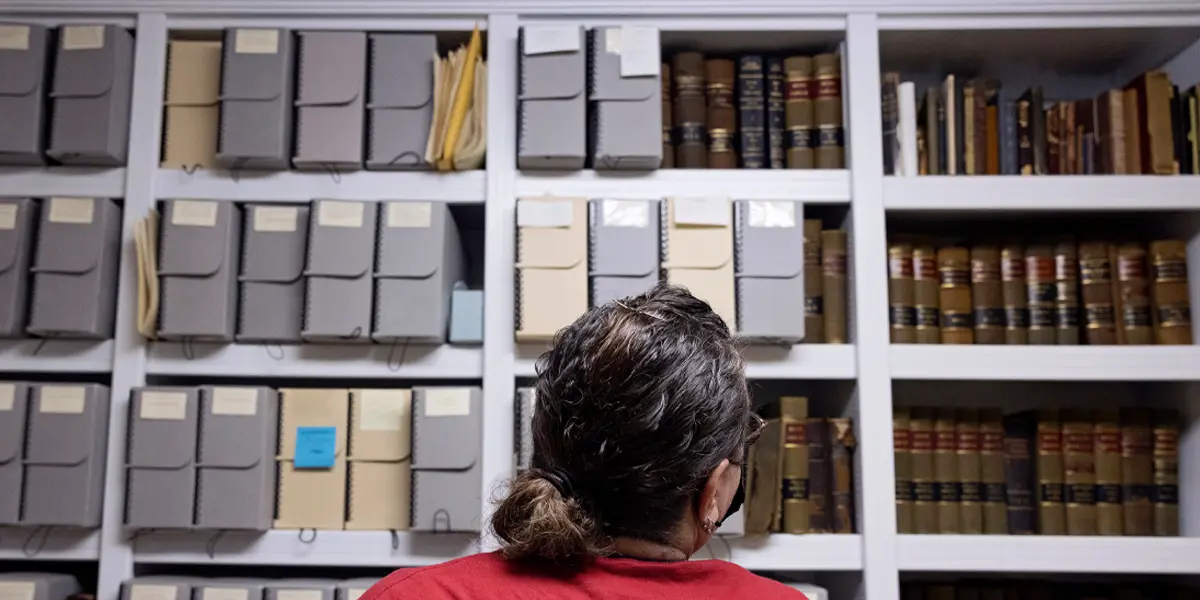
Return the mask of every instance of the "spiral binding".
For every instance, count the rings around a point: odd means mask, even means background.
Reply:
[[[669,270],[666,266],[669,262],[670,258],[669,251],[670,244],[669,237],[671,227],[669,217],[670,211],[675,201],[673,198],[666,198],[659,203],[660,217],[660,265],[664,265],[660,267],[660,281],[669,281]]]
[[[319,226],[320,200],[314,200],[310,206],[309,215],[308,242],[305,246],[305,268],[312,264],[313,239]],[[313,275],[303,275],[305,287],[304,292],[304,308],[302,318],[301,334],[303,339],[305,333],[309,331],[312,324],[312,287]]]
[[[602,203],[604,199],[594,199],[588,201],[587,264],[589,268],[589,292],[588,307],[595,306],[595,299],[597,295],[597,279],[592,271],[596,262],[596,230],[598,226],[598,203]]]
[[[217,155],[226,155],[227,130],[228,126],[227,109],[228,101],[225,97],[227,93],[224,74],[235,53],[235,42],[236,30],[231,28],[224,31],[222,43],[222,76],[221,87],[218,98],[219,109],[218,114]]]
[[[287,488],[284,484],[284,469],[287,461],[277,459],[275,463],[276,469],[276,499],[274,513],[274,521],[279,521],[285,506],[285,492]],[[289,394],[284,390],[279,390],[278,415],[280,430],[277,440],[275,452],[277,457],[282,455],[283,433],[289,425],[287,413]]]
[[[254,222],[256,205],[244,205],[243,214],[243,237],[239,253],[240,265],[249,265],[249,249],[246,240],[254,231]],[[244,335],[247,320],[246,315],[247,291],[248,282],[238,280],[238,299],[236,333],[238,337]]]
[[[523,298],[523,268],[514,265],[514,331],[518,333],[522,332]],[[514,221],[516,261],[519,264],[524,254],[522,244],[523,244],[522,227]],[[523,200],[517,200],[519,204]]]
[[[734,278],[735,298],[735,326],[739,332],[745,328],[743,316],[744,312],[744,291],[743,280],[739,275],[744,271],[744,259],[743,255],[744,233],[746,225],[746,218],[747,208],[742,201],[734,201],[734,256],[735,274]]]
[[[205,409],[204,395],[208,395],[210,405],[212,401],[212,388],[201,387],[197,393],[197,400],[199,407],[197,418],[197,429],[195,491],[192,521],[195,525],[200,526],[202,519],[204,499],[204,478],[201,471],[206,463],[204,452],[206,444],[204,443],[207,420],[206,415],[211,413]]]
[[[137,423],[139,419],[135,418],[139,411],[145,388],[135,388],[132,392],[129,408],[128,427],[124,447],[126,457],[124,467],[126,480],[125,485],[123,516],[124,523],[129,523],[132,505],[132,495],[130,491],[133,478],[132,474],[134,469],[129,463],[132,455],[133,443],[137,435]]]
[[[416,449],[420,447],[419,438],[422,429],[416,426],[417,420],[424,410],[425,406],[425,392],[420,388],[413,388],[411,393],[413,420],[410,436],[411,447],[409,456],[412,464],[416,464]],[[418,503],[420,496],[418,492],[421,471],[413,468],[411,472],[412,484],[409,521],[414,527],[420,527],[417,518],[419,514]]]
[[[299,73],[295,76],[296,83],[295,102],[305,97],[304,91],[308,76],[308,72],[305,68],[307,58],[308,40],[302,34],[299,38],[296,67]],[[309,112],[305,106],[298,106],[296,112],[297,123],[294,129],[294,145],[296,158],[303,159],[306,154],[304,142],[305,123]]]
[[[604,146],[601,138],[602,131],[599,108],[604,102],[591,99],[596,95],[596,67],[598,47],[597,39],[602,30],[594,29],[586,32],[586,78],[588,111],[587,109],[586,144],[588,157],[591,161],[592,168],[602,161],[601,150]],[[607,30],[603,30],[605,35],[607,36]]]

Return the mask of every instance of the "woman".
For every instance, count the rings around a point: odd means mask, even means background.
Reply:
[[[500,552],[476,555],[425,568],[397,571],[371,588],[360,600],[574,598],[802,599],[800,593],[727,562],[713,560],[687,562],[709,540],[723,520],[742,506],[746,452],[762,426],[752,411],[742,360],[726,325],[710,306],[679,287],[661,286],[642,295],[593,309],[558,334],[552,348],[540,359],[535,398],[533,468],[518,476],[492,516],[492,528],[502,544]]]

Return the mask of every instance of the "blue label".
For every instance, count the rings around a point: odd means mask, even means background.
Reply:
[[[319,469],[332,468],[335,464],[337,431],[336,427],[298,427],[296,433],[296,441],[294,463],[295,468]]]

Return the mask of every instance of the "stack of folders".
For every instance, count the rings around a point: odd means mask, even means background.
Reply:
[[[59,384],[20,382],[2,382],[0,386],[0,525],[60,526],[94,528],[100,525],[106,451],[108,438],[109,388],[96,384]]]
[[[226,600],[289,600],[303,597],[315,600],[358,600],[377,580],[364,578],[344,580],[324,579],[276,579],[226,578],[203,578],[169,575],[152,575],[132,578],[122,584],[119,600],[214,600],[218,598]],[[53,597],[43,600],[59,600]]]

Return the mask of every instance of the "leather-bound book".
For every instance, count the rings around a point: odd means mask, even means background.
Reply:
[[[976,137],[978,146],[976,157],[976,170],[977,174],[998,175],[1000,171],[999,96],[1000,85],[998,81],[993,79],[976,80]]]
[[[937,268],[937,254],[932,246],[915,246],[913,251],[914,307],[916,315],[915,337],[918,344],[940,344],[940,321],[941,315],[939,306],[940,286],[940,279]]]
[[[824,277],[822,265],[821,246],[822,222],[818,219],[805,219],[804,224],[804,237],[805,343],[824,343]]]
[[[947,408],[939,408],[935,410],[934,431],[934,472],[936,483],[938,533],[961,533],[960,505],[961,491],[958,465],[955,410]]]
[[[934,410],[929,408],[912,408],[910,412],[911,471],[913,494],[913,533],[924,534],[938,533],[938,496],[934,454]]]
[[[827,420],[819,418],[808,418],[805,423],[805,438],[809,448],[809,520],[807,533],[830,533],[832,524],[832,474],[830,458],[830,434]]]
[[[1154,511],[1154,535],[1159,536],[1179,536],[1179,500],[1178,480],[1179,460],[1178,443],[1180,435],[1179,413],[1171,410],[1155,410],[1153,414],[1153,475],[1154,485],[1152,496]]]
[[[1120,418],[1119,411],[1115,409],[1102,409],[1097,411],[1094,432],[1095,460],[1095,493],[1097,520],[1097,531],[1098,535],[1119,536],[1123,533],[1121,440]]]
[[[746,55],[739,58],[737,72],[737,99],[739,128],[738,143],[742,168],[766,168],[766,85],[764,60],[762,55]]]
[[[1037,431],[1036,444],[1037,458],[1035,464],[1037,480],[1036,496],[1038,508],[1039,533],[1045,535],[1064,535],[1066,531],[1066,516],[1064,500],[1064,473],[1061,423],[1056,409],[1037,410]]]
[[[1083,99],[1075,103],[1075,114],[1077,133],[1077,166],[1076,173],[1081,174],[1096,174],[1096,137],[1095,133],[1096,125],[1095,107],[1097,102],[1093,99]]]
[[[1040,86],[1035,86],[1030,89],[1031,112],[1030,116],[1031,122],[1031,138],[1033,146],[1033,173],[1039,175],[1051,174],[1047,166],[1047,138],[1046,115],[1043,91]]]
[[[1124,94],[1118,90],[1111,90],[1100,95],[1095,101],[1097,148],[1097,171],[1102,174],[1127,174],[1127,165],[1125,135],[1125,125]]]
[[[1127,89],[1136,91],[1138,97],[1137,116],[1140,126],[1138,133],[1138,144],[1140,149],[1141,173],[1169,175],[1176,172],[1174,140],[1171,116],[1171,102],[1172,84],[1167,74],[1159,70],[1151,70],[1139,76],[1127,85]]]
[[[945,174],[944,168],[944,155],[942,139],[944,123],[944,107],[940,98],[940,90],[936,87],[931,87],[926,90],[923,100],[923,111],[925,126],[925,142],[928,168],[927,169],[929,175],[938,175]]]
[[[1111,247],[1108,243],[1080,243],[1079,250],[1079,267],[1081,293],[1084,306],[1084,322],[1087,343],[1091,345],[1112,345],[1117,343],[1115,313],[1112,297],[1113,288],[1111,263],[1110,261]]]
[[[1095,495],[1096,471],[1095,473],[1094,415],[1088,410],[1063,410],[1062,415],[1062,432],[1067,534],[1072,535],[1097,535],[1098,531]]]
[[[750,453],[748,465],[745,531],[747,535],[778,533],[782,531],[782,480],[783,470],[784,438],[781,418],[767,419],[758,441],[750,447]]]
[[[1058,109],[1060,105],[1055,104],[1045,109],[1046,154],[1047,174],[1055,175],[1062,174],[1060,162],[1060,153],[1062,148],[1060,122],[1061,113]]]
[[[902,407],[893,407],[893,433],[895,484],[895,496],[897,527],[897,533],[916,533],[914,519],[911,440],[910,429],[910,409]]]
[[[983,532],[987,534],[1008,534],[1005,485],[1006,481],[1003,416],[999,409],[982,409],[979,415],[981,476],[983,505]]]
[[[942,140],[942,150],[945,157],[943,174],[952,175],[964,174],[962,157],[964,153],[963,140],[961,129],[961,110],[962,100],[961,85],[954,74],[950,74],[943,80],[941,100],[942,105],[939,111],[939,134]]]
[[[675,161],[675,148],[673,140],[672,128],[674,123],[672,107],[671,82],[671,72],[669,64],[663,63],[661,67],[662,127],[663,156],[661,168],[673,168]]]
[[[1035,453],[1035,444],[1037,421],[1036,413],[1031,411],[1004,416],[1005,478],[1005,487],[1008,523],[1008,533],[1016,535],[1028,535],[1037,533],[1037,514],[1034,503],[1034,470],[1033,457]]]
[[[787,168],[796,169],[815,169],[815,109],[816,87],[813,59],[807,56],[794,56],[784,60],[785,80],[784,94],[785,100],[785,118],[786,132],[785,147]]]
[[[898,133],[899,114],[898,103],[898,87],[900,83],[900,73],[891,72],[884,75],[881,87],[883,159],[884,175],[896,175],[897,161],[900,151]]]
[[[814,105],[815,119],[818,133],[815,152],[816,169],[844,169],[843,114],[841,80],[841,63],[840,56],[836,54],[819,54],[814,57],[814,63],[817,91]]]
[[[980,534],[984,533],[983,524],[982,466],[980,453],[981,445],[979,411],[974,409],[958,409],[956,416],[955,431],[958,475],[960,498],[959,508],[960,522],[960,533],[969,534]]]
[[[1154,534],[1154,508],[1152,499],[1154,488],[1153,435],[1150,410],[1141,408],[1129,408],[1120,410],[1121,428],[1121,447],[1122,493],[1124,524],[1124,536],[1149,536]]]
[[[1192,345],[1192,327],[1186,263],[1187,247],[1185,242],[1178,240],[1159,240],[1150,243],[1153,284],[1151,288],[1152,318],[1155,334],[1155,343],[1162,345]]]
[[[806,422],[808,418],[808,399],[804,397],[786,396],[779,399],[781,425],[784,439],[783,452],[782,495],[782,533],[806,533],[809,525],[809,450],[806,435]]]
[[[969,251],[965,248],[959,247],[946,247],[938,250],[938,267],[940,278],[939,303],[941,314],[941,344],[970,344],[974,342]]]
[[[852,420],[848,418],[832,418],[828,420],[830,435],[830,462],[832,485],[832,533],[849,534],[855,532],[855,502],[853,486],[853,454],[856,444]]]
[[[706,126],[707,130],[708,168],[725,169],[737,168],[738,160],[735,148],[738,119],[734,96],[734,86],[736,78],[736,68],[733,60],[723,59],[710,59],[705,61],[707,100]]]
[[[1149,345],[1154,343],[1154,333],[1151,315],[1149,283],[1147,279],[1146,258],[1146,250],[1142,245],[1135,243],[1120,244],[1117,253],[1118,301],[1121,306],[1120,326],[1124,333],[1126,343],[1132,345]]]
[[[1031,345],[1053,345],[1057,343],[1057,326],[1055,302],[1057,294],[1057,288],[1055,280],[1055,261],[1052,247],[1047,245],[1034,245],[1026,248],[1025,254],[1029,326],[1028,338]]]
[[[823,230],[821,236],[821,244],[824,304],[824,343],[839,344],[848,343],[847,320],[847,236],[844,230]]]
[[[781,169],[786,167],[785,141],[786,117],[784,86],[784,72],[783,59],[779,57],[766,57],[767,107],[766,111],[767,123],[767,140],[768,162],[769,167],[773,169]]]
[[[916,312],[914,307],[913,246],[907,243],[896,243],[890,245],[888,250],[890,343],[915,343]]]
[[[1055,279],[1056,292],[1055,297],[1055,314],[1057,345],[1079,345],[1079,325],[1078,262],[1075,243],[1067,241],[1057,244],[1054,249]]]
[[[1034,151],[1032,121],[1033,109],[1030,93],[1027,92],[1016,101],[1016,133],[1018,141],[1017,146],[1017,172],[1021,175],[1034,175]]]
[[[1142,132],[1145,123],[1139,115],[1144,98],[1139,93],[1137,89],[1128,88],[1123,91],[1123,99],[1122,104],[1124,115],[1124,132],[1126,167],[1126,174],[1143,174],[1142,154],[1150,150],[1142,144]]]
[[[1026,279],[1024,250],[1020,244],[1005,244],[1001,249],[1000,263],[1005,321],[1005,343],[1009,345],[1028,345],[1029,312],[1026,288]]]
[[[707,156],[705,62],[703,54],[695,52],[683,52],[673,56],[672,67],[675,84],[675,93],[673,106],[675,154],[675,167],[691,169],[706,168],[708,160]]]
[[[1074,102],[1065,102],[1060,104],[1060,132],[1062,147],[1060,151],[1060,161],[1061,173],[1067,175],[1077,174],[1078,150],[1077,146],[1078,140],[1076,128],[1076,111]]]
[[[1001,280],[1000,249],[995,246],[988,245],[971,247],[971,294],[974,310],[975,344],[1006,344],[1006,322],[1003,287]]]
[[[1115,344],[1124,345],[1129,344],[1124,324],[1125,306],[1122,289],[1122,283],[1119,276],[1119,257],[1118,244],[1107,244],[1109,255],[1111,290],[1111,296],[1113,307],[1115,338]]]
[[[963,122],[963,138],[964,170],[958,174],[975,175],[979,174],[976,169],[977,148],[975,115],[976,101],[976,89],[972,82],[968,82],[964,87],[962,93],[963,103],[960,109],[964,115]]]

